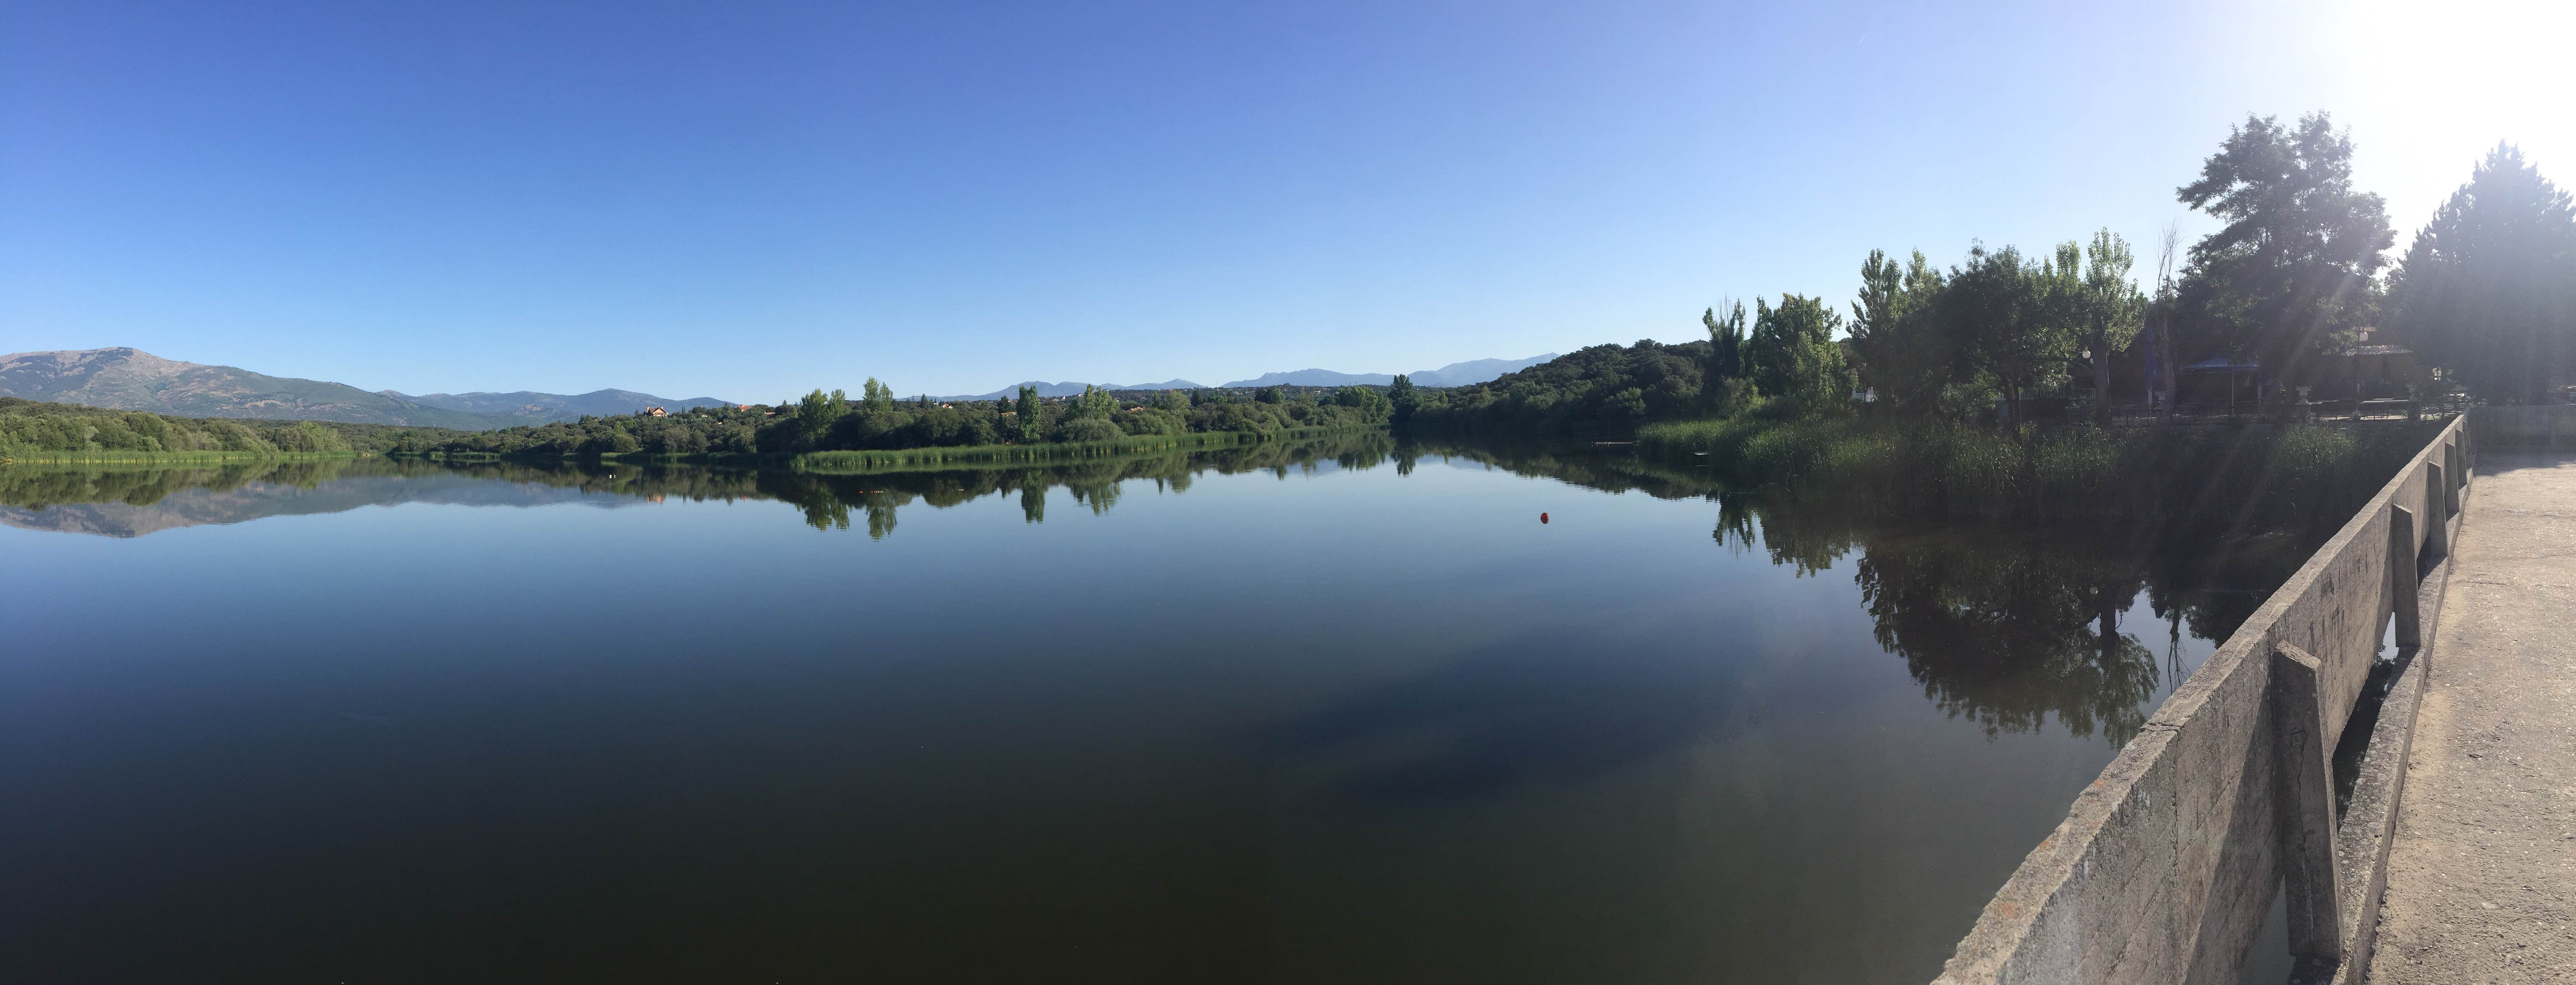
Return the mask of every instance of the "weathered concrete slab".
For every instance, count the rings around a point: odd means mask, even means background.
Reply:
[[[2576,982],[2576,454],[2502,451],[2481,436],[2475,496],[2467,501],[2430,657],[2389,860],[2370,981],[2387,984]]]
[[[2345,985],[2366,981],[2375,946],[2379,904],[2384,890],[2388,853],[2394,841],[2398,806],[2401,801],[2429,658],[2417,637],[2401,626],[2395,634],[2401,646],[2394,662],[2398,670],[2385,695],[2363,759],[2359,765],[2348,809],[2340,818],[2335,847],[2342,904],[2344,954],[2339,962],[2303,961],[2294,971],[2290,985],[2318,982]],[[2452,562],[2446,557],[2422,576],[2413,607],[2425,626],[2438,626]],[[2455,540],[2465,515],[2453,515],[2447,530]]]

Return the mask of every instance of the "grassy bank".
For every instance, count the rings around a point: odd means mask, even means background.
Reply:
[[[2360,430],[2299,426],[2232,429],[2032,430],[2016,433],[1920,422],[1885,423],[1855,418],[1788,420],[1740,418],[1648,424],[1637,432],[1640,453],[1669,462],[1702,464],[1735,484],[1801,497],[1859,501],[1908,512],[2005,517],[2078,518],[2117,514],[2226,521],[2255,527],[2339,523],[2440,429],[2438,423]]]

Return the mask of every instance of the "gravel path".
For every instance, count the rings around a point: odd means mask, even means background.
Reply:
[[[2576,456],[2486,451],[2481,460],[2428,663],[2428,677],[2391,855],[2371,979],[2380,985],[2576,982]]]

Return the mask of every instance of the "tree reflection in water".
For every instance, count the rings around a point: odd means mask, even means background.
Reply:
[[[2330,532],[2249,531],[2182,518],[2104,517],[2087,526],[2016,524],[1887,515],[1849,504],[1816,504],[1725,489],[1705,472],[1581,447],[1484,445],[1450,447],[1407,445],[1398,458],[1437,453],[1606,491],[1639,491],[1665,499],[1710,498],[1720,505],[1713,539],[1737,551],[1758,551],[1802,577],[1821,575],[1857,553],[1856,575],[1880,647],[1902,659],[1929,699],[1949,714],[1976,720],[1991,734],[2036,732],[2052,714],[2073,733],[2123,744],[2142,728],[2159,687],[2180,682],[2182,635],[2221,641],[2244,622]],[[2164,631],[2162,654],[2120,623],[2143,591]]]
[[[2279,535],[2236,538],[2179,524],[2141,532],[2111,524],[2090,528],[1905,523],[1852,511],[1773,504],[1751,494],[1716,493],[1722,509],[1712,537],[1737,550],[1764,550],[1775,564],[1795,567],[1802,576],[1821,573],[1856,552],[1855,576],[1881,648],[1902,658],[1929,700],[1949,714],[1979,722],[1990,735],[2039,731],[2052,715],[2075,736],[2100,735],[2116,746],[2143,728],[2154,693],[2183,674],[2178,647],[2186,624],[2194,637],[2217,640],[2229,634],[2304,557],[2303,544]],[[2142,591],[2165,626],[2163,655],[2120,624]]]
[[[1365,469],[1384,463],[1395,451],[1395,441],[1384,432],[1364,431],[1302,441],[1259,444],[1208,452],[1111,457],[1080,463],[1023,467],[836,474],[781,470],[740,473],[752,479],[745,496],[786,501],[801,509],[809,525],[819,530],[850,530],[853,506],[865,513],[870,536],[881,540],[896,528],[896,509],[918,502],[943,509],[986,497],[1016,494],[1026,523],[1043,523],[1049,491],[1061,487],[1094,515],[1107,514],[1120,500],[1123,483],[1150,480],[1162,491],[1186,492],[1195,474],[1212,471],[1225,475],[1267,470],[1284,477],[1293,469],[1311,470],[1328,460],[1346,468]],[[655,482],[654,471],[707,471],[696,466],[648,471],[635,479],[640,488]]]

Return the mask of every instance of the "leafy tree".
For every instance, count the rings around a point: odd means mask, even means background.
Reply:
[[[281,452],[302,453],[331,453],[348,451],[350,446],[335,433],[312,421],[300,421],[271,433],[269,439]]]
[[[1098,416],[1086,416],[1068,419],[1061,425],[1058,440],[1069,442],[1087,442],[1113,440],[1126,436],[1126,432],[1110,419]]]
[[[2344,346],[2373,311],[2375,277],[2394,238],[2380,196],[2352,190],[2350,136],[2334,130],[2327,114],[2313,113],[2286,127],[2272,117],[2249,116],[2205,162],[2200,179],[2177,190],[2180,201],[2226,222],[2224,227],[2193,246],[2181,289],[2181,312],[2200,349],[2256,358],[2275,379],[2288,378],[2321,352]]]
[[[2500,143],[2418,234],[2406,254],[2390,294],[2399,329],[2429,361],[2455,371],[2472,393],[2489,400],[2518,403],[2553,399],[2576,368],[2576,214],[2568,194],[2541,176],[2516,147]]]
[[[1744,347],[1746,369],[1756,388],[1764,395],[1791,400],[1805,407],[1822,408],[1846,398],[1853,382],[1839,345],[1832,338],[1842,319],[1819,298],[1784,293],[1781,306],[1775,309],[1758,297],[1754,327]]]
[[[1391,418],[1394,423],[1401,424],[1408,422],[1420,401],[1417,388],[1407,374],[1398,374],[1393,379],[1387,395],[1391,408]]]
[[[1374,423],[1386,422],[1392,417],[1393,405],[1388,396],[1371,387],[1361,386],[1348,386],[1340,389],[1334,394],[1333,403],[1338,406],[1351,408],[1357,411],[1362,420]]]
[[[1075,419],[1109,419],[1117,413],[1118,402],[1113,394],[1094,385],[1086,384],[1084,390],[1075,403],[1067,417]]]
[[[2135,258],[2127,241],[2105,228],[2097,231],[2085,248],[2084,265],[2069,300],[2079,343],[2084,346],[2093,370],[2096,413],[2106,413],[2109,405],[2110,359],[2113,352],[2127,349],[2141,331],[2147,300],[2128,276]]]
[[[870,413],[892,412],[895,408],[895,400],[890,387],[870,376],[863,385],[863,407]]]
[[[810,392],[798,402],[795,418],[800,432],[810,440],[819,438],[830,430],[833,423],[850,411],[845,391],[837,389],[827,395],[818,388]]]
[[[1861,267],[1862,287],[1853,308],[1849,332],[1862,384],[1874,390],[1880,400],[1896,410],[1911,413],[1942,412],[1956,360],[1937,313],[1945,280],[1941,270],[1916,249],[1903,264],[1874,249]]]
[[[2072,327],[2054,312],[2050,287],[2059,278],[2050,264],[2028,260],[2013,246],[1990,252],[1981,245],[1972,247],[1966,264],[1953,269],[1939,299],[1939,319],[1962,374],[2012,400],[2016,412],[2023,395],[2062,380],[2065,360],[2075,354]]]

